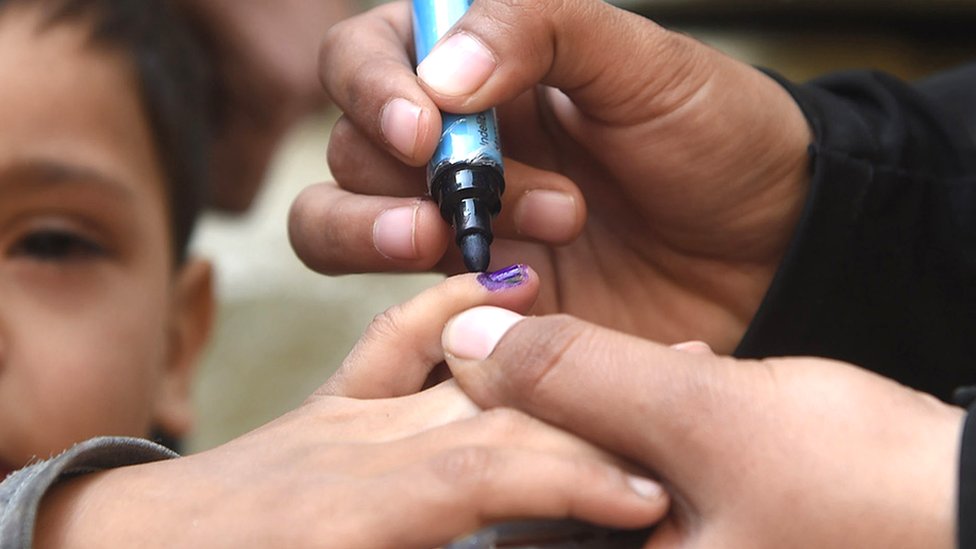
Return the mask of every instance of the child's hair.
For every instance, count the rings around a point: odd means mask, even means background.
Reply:
[[[91,45],[123,52],[131,63],[139,87],[138,92],[154,138],[166,185],[174,261],[179,264],[186,258],[187,246],[197,217],[208,200],[208,176],[207,155],[211,137],[213,93],[205,54],[187,20],[178,14],[167,0],[0,0],[0,9],[13,4],[43,9],[47,26],[74,22],[89,25]]]

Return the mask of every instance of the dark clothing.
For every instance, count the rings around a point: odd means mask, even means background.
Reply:
[[[948,401],[957,386],[976,384],[976,68],[976,63],[911,85],[877,72],[843,72],[800,86],[779,80],[798,102],[816,136],[810,149],[812,180],[805,210],[786,256],[761,307],[735,354],[740,357],[807,355],[834,358],[859,365]],[[976,420],[970,414],[963,442],[960,473],[959,540],[961,549],[976,548]]]
[[[834,358],[859,365],[947,400],[957,386],[976,383],[976,148],[976,64],[912,87],[883,74],[864,72],[841,73],[803,86],[785,84],[805,112],[816,135],[811,150],[812,181],[808,201],[794,240],[766,298],[735,354],[741,357],[808,355]]]

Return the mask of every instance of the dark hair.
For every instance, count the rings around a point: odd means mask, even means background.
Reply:
[[[18,4],[47,9],[47,24],[54,25],[76,21],[90,26],[92,45],[123,52],[131,61],[138,84],[141,103],[148,118],[164,173],[168,202],[174,259],[178,264],[186,258],[187,246],[197,217],[207,202],[209,193],[207,156],[211,137],[213,92],[207,58],[188,19],[180,15],[168,0],[0,0],[0,6]]]

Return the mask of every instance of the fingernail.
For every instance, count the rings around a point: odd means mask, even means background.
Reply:
[[[578,211],[575,198],[572,194],[548,190],[532,190],[521,197],[514,211],[514,220],[519,234],[548,242],[564,242],[573,238],[578,225]]]
[[[443,95],[456,96],[473,93],[483,85],[494,70],[496,65],[495,59],[482,43],[467,33],[461,32],[452,36],[434,48],[417,68],[417,74],[430,88]]]
[[[421,107],[403,98],[395,98],[387,103],[381,112],[381,129],[387,141],[401,154],[407,157],[412,157],[416,146],[419,124],[422,111]]]
[[[373,231],[373,243],[376,250],[385,257],[393,259],[408,260],[417,258],[415,239],[415,228],[416,216],[420,205],[414,205],[394,208],[381,212],[374,222]]]
[[[492,292],[499,291],[520,286],[528,280],[528,271],[526,265],[516,264],[491,273],[483,273],[477,276],[478,282],[487,289]]]
[[[447,354],[460,359],[471,360],[483,360],[490,356],[498,342],[511,327],[525,317],[506,309],[487,306],[482,306],[465,311],[451,320],[445,329],[443,339],[444,349]]]
[[[627,481],[632,490],[640,496],[647,499],[658,499],[662,497],[664,493],[662,486],[659,483],[649,479],[632,475],[627,475]]]
[[[571,98],[564,92],[561,89],[549,86],[542,88],[551,108],[555,113],[566,115],[571,114],[576,112],[576,108]]]
[[[695,340],[697,341],[689,341],[675,344],[670,346],[672,349],[693,354],[714,354],[710,346],[705,342]]]

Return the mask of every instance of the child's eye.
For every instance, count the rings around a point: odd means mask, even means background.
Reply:
[[[16,242],[9,252],[9,256],[22,257],[43,262],[79,261],[105,256],[106,251],[103,247],[89,239],[66,230],[46,229],[32,232]]]

